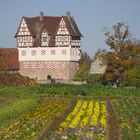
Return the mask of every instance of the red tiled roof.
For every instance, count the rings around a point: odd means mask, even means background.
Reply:
[[[66,26],[70,34],[70,35],[75,36],[82,36],[82,35],[79,30],[77,25],[74,19],[74,17],[68,16],[63,16],[63,18],[66,24]]]
[[[41,32],[43,28],[46,28],[49,34],[53,34],[55,32],[58,25],[60,23],[61,17],[54,17],[44,16],[42,21],[40,21],[40,17],[29,18],[25,17],[25,21],[26,21],[30,31],[32,34],[32,35],[37,36],[38,34],[41,35]]]
[[[40,39],[42,31],[44,30],[42,29],[46,29],[48,33],[51,37],[49,45],[52,46],[54,45],[54,36],[56,33],[59,26],[59,24],[62,18],[63,18],[66,24],[66,26],[71,36],[79,36],[81,37],[82,35],[79,30],[77,25],[73,17],[69,16],[54,17],[50,16],[43,16],[43,20],[40,21],[40,17],[32,17],[34,18],[23,17],[25,20],[27,24],[29,30],[32,36],[35,38],[34,45],[35,46],[41,45],[41,39]],[[15,36],[16,37],[18,36],[19,28]]]
[[[15,48],[0,48],[0,60],[1,64],[3,64],[1,68],[4,69],[12,70],[13,69],[19,69],[18,54],[18,50]]]

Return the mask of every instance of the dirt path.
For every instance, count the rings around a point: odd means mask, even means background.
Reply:
[[[121,133],[120,128],[119,123],[120,125],[118,115],[116,111],[113,107],[111,103],[110,98],[108,98],[106,104],[108,115],[108,120],[107,121],[108,125],[107,128],[108,126],[107,131],[108,131],[107,134],[108,140],[122,140],[121,135]]]

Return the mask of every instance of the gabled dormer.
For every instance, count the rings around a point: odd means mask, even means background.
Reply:
[[[62,18],[58,27],[57,35],[69,35],[68,28],[67,30],[66,24],[63,18]]]
[[[30,31],[29,30],[26,22],[24,17],[23,17],[20,24],[18,31],[17,36],[27,35],[31,35]]]
[[[48,33],[46,28],[45,27],[42,31],[41,36],[41,46],[43,46],[46,47],[44,46],[48,47],[50,39],[50,35]]]
[[[33,37],[32,37],[28,27],[27,23],[25,19],[25,17],[23,17],[21,21],[17,32],[15,37],[17,38],[17,45],[18,47],[22,47],[33,46]]]
[[[69,46],[70,44],[70,35],[68,30],[66,26],[66,24],[63,18],[62,18],[59,24],[56,35],[55,40],[55,45],[58,46]]]

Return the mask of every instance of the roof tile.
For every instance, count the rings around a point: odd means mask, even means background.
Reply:
[[[63,18],[66,24],[66,26],[71,36],[82,36],[82,35],[79,30],[77,25],[73,17],[69,16],[62,16],[58,17],[48,16],[43,16],[43,20],[40,20],[40,17],[32,17],[34,18],[23,17],[25,20],[27,24],[29,30],[31,34],[35,39],[33,45],[36,46],[41,46],[41,34],[44,28],[45,29],[46,29],[49,35],[51,36],[49,45],[52,46],[54,46],[55,42],[54,37],[56,33],[60,23],[61,19]],[[15,36],[16,38],[18,35],[18,34],[19,28]]]

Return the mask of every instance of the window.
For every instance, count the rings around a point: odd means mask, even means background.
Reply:
[[[76,36],[72,36],[72,40],[80,40],[80,37]]]
[[[32,50],[31,53],[32,56],[35,56],[36,54],[36,50]]]
[[[24,50],[20,53],[22,53],[22,56],[26,56],[26,50]]]
[[[43,36],[42,40],[43,42],[47,42],[47,36]]]
[[[55,55],[55,50],[51,50],[51,54]]]
[[[66,55],[67,51],[66,53],[66,50],[62,50],[62,54],[65,55]]]
[[[45,55],[46,53],[46,51],[45,50],[41,50],[41,55]]]

